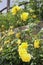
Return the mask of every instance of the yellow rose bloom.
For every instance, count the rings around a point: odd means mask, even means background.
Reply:
[[[22,48],[27,49],[28,47],[28,43],[27,42],[23,42],[21,45]]]
[[[20,44],[18,49],[23,49],[27,50],[28,46],[27,42],[23,42],[21,45]]]
[[[16,33],[16,37],[19,38],[21,37],[21,33],[19,32],[20,33]]]
[[[26,21],[28,18],[29,13],[27,12],[23,12],[21,15],[21,20]]]
[[[21,45],[21,40],[19,38],[16,43],[19,45],[20,43]]]
[[[27,50],[24,49],[19,47],[18,51],[21,58],[24,54],[27,54]]]
[[[22,59],[23,62],[30,62],[31,58],[31,55],[29,53],[27,54],[22,55],[21,59]]]
[[[21,56],[22,53],[23,54],[27,53],[27,47],[28,47],[27,43],[21,43],[23,44],[19,45],[18,50]]]
[[[13,29],[12,31],[11,29],[8,33],[8,36],[15,34],[14,33]]]
[[[39,48],[40,46],[40,41],[39,40],[35,40],[34,43],[34,48]]]
[[[14,16],[21,8],[18,6],[14,6],[11,11]]]

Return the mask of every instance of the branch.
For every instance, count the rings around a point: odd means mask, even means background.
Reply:
[[[21,3],[17,6],[21,6],[29,3],[31,2],[24,2],[22,3]],[[6,9],[7,9],[7,7],[3,8],[1,11],[0,9],[0,13]],[[9,8],[10,10],[12,7]]]
[[[4,8],[0,11],[1,12],[6,9],[8,8],[6,7]]]

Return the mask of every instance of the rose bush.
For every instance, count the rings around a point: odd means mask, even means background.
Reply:
[[[36,10],[30,9],[31,10],[26,10],[22,8],[19,6],[14,6],[11,10],[11,12],[6,14],[7,15],[0,14],[0,65],[38,65],[36,64],[41,65],[43,65],[43,38],[40,36],[43,36],[42,32],[43,34],[43,30],[41,30],[37,32],[37,28],[39,30],[37,26],[40,21],[38,16],[36,16],[38,15],[33,12]],[[23,27],[22,29],[20,28]],[[25,27],[26,26],[28,27]]]

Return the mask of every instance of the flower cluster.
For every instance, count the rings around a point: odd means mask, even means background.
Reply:
[[[29,54],[27,51],[28,44],[25,42],[24,42],[19,46],[18,50],[20,57],[21,58],[23,62],[30,62],[31,58],[30,52]]]

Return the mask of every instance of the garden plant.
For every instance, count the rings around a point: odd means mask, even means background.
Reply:
[[[27,3],[24,1],[20,3],[19,1],[19,3],[19,5],[16,5],[13,6],[11,10],[7,13],[5,14],[1,14],[0,12],[0,65],[43,65],[43,13],[42,15],[43,11],[43,0],[40,0],[40,2],[37,2],[39,0],[30,0],[30,3],[26,4],[24,4],[24,8],[23,9],[20,5],[19,7],[20,4]],[[39,7],[39,3],[41,4],[41,7]],[[39,25],[40,23],[41,25],[42,26]]]

